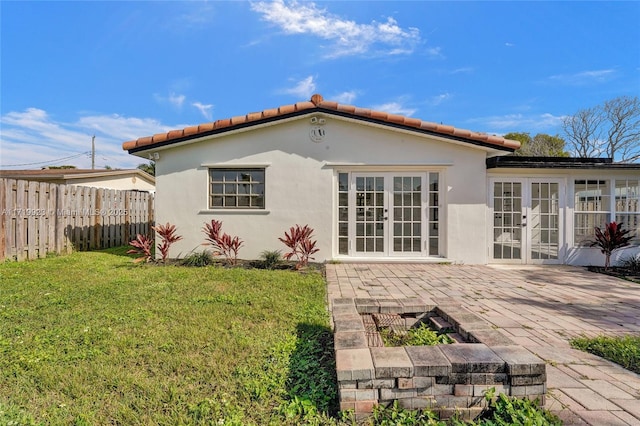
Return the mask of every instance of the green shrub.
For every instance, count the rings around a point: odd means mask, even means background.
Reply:
[[[600,336],[593,338],[582,337],[572,339],[570,342],[573,347],[602,357],[618,364],[636,373],[640,374],[640,335],[617,337]]]
[[[452,421],[454,426],[464,425],[479,426],[518,425],[555,426],[561,426],[562,422],[558,417],[548,411],[541,408],[537,400],[533,401],[526,399],[515,398],[500,394],[495,398],[495,387],[485,393],[485,397],[489,404],[486,410],[473,422]]]
[[[261,262],[261,268],[272,270],[277,268],[280,264],[282,260],[282,256],[281,251],[277,250],[265,250],[260,254]]]
[[[206,250],[201,252],[196,253],[192,253],[184,258],[181,262],[182,265],[192,267],[202,267],[210,265],[213,263],[213,259],[210,253]]]
[[[485,398],[489,405],[475,421],[462,421],[455,416],[447,421],[439,420],[436,414],[427,410],[409,410],[400,408],[396,400],[390,407],[376,406],[368,424],[375,426],[395,426],[412,425],[443,426],[447,425],[458,426],[508,426],[512,425],[559,426],[563,423],[553,414],[539,407],[538,401],[510,397],[503,394],[495,397],[495,387],[485,393]]]
[[[425,425],[442,426],[447,424],[438,420],[438,416],[433,412],[426,410],[409,410],[399,407],[398,402],[394,401],[392,405],[388,407],[380,405],[374,407],[373,413],[371,419],[371,424],[377,426]]]
[[[454,342],[447,334],[442,334],[432,330],[426,323],[422,323],[417,327],[411,328],[405,333],[397,333],[389,328],[381,329],[380,334],[386,346],[428,346],[442,344],[449,344]]]
[[[623,268],[628,269],[633,272],[638,273],[640,273],[640,254],[637,255],[628,257],[620,260],[619,262],[619,266]]]

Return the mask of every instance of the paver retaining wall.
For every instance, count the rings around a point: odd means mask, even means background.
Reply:
[[[513,342],[475,314],[455,304],[430,306],[419,298],[397,299],[357,299],[343,298],[331,300],[337,375],[341,410],[353,410],[358,418],[369,415],[377,404],[387,405],[397,400],[400,406],[409,409],[431,409],[445,419],[456,413],[467,419],[475,418],[487,404],[483,393],[490,388],[510,396],[537,399],[543,404],[546,391],[545,362]],[[399,314],[404,318],[408,327],[432,317],[438,318],[437,323],[443,323],[459,336],[456,340],[470,342],[431,346],[386,347],[370,345],[380,339],[371,338],[371,330],[363,319],[363,314]]]

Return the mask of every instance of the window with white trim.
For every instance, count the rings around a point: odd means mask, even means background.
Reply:
[[[209,209],[265,209],[265,170],[260,168],[210,168],[209,173]]]
[[[615,222],[623,224],[623,229],[629,229],[636,242],[640,242],[640,181],[637,179],[615,179]]]
[[[609,180],[575,180],[574,185],[575,202],[574,207],[574,244],[577,246],[587,246],[594,238],[594,231],[595,227],[603,227],[610,221],[610,208],[611,200]]]

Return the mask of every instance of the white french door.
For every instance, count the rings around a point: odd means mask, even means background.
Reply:
[[[339,173],[338,254],[359,257],[413,257],[439,254],[439,174],[435,172],[407,173]]]
[[[562,263],[563,257],[564,186],[560,179],[515,178],[501,179],[490,179],[489,203],[493,218],[491,256],[494,263]]]

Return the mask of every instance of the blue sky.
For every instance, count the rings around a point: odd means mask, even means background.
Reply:
[[[558,134],[562,117],[621,95],[640,96],[640,2],[260,2],[97,2],[0,2],[1,59],[0,68],[0,167],[4,169],[29,168],[65,164],[90,167],[91,136],[96,134],[96,167],[132,168],[144,161],[121,150],[121,144],[126,140],[309,99],[313,93],[320,93],[327,99],[382,110],[497,135],[515,131]]]

